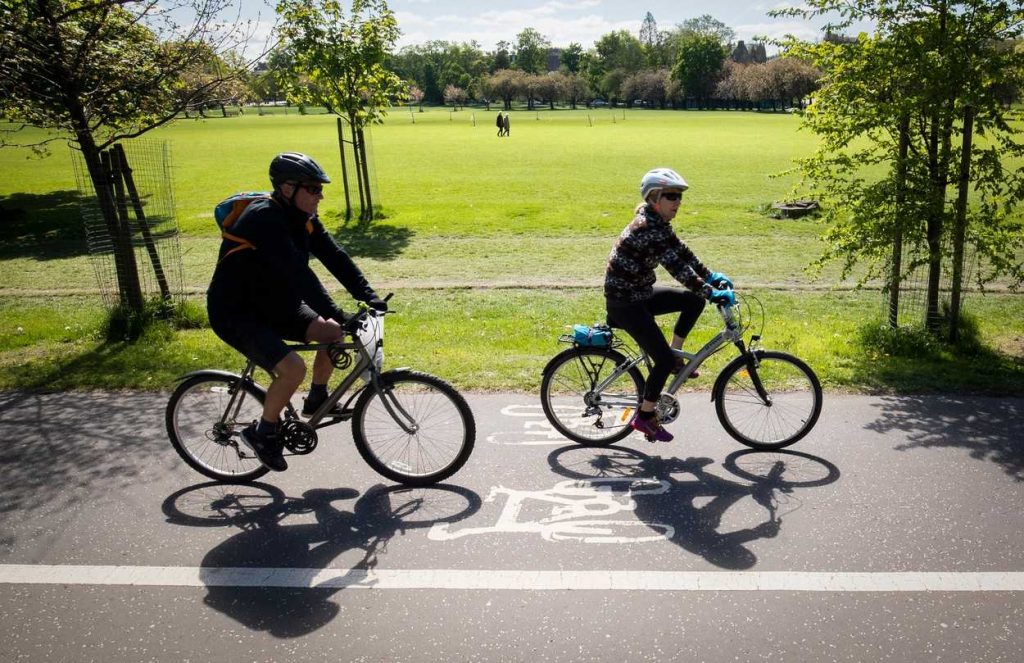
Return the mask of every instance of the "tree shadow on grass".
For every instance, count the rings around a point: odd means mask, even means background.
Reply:
[[[895,448],[900,451],[936,448],[957,448],[967,450],[971,458],[996,462],[1010,476],[1019,481],[1024,481],[1024,399],[940,395],[936,396],[886,396],[881,399],[878,418],[866,428],[884,434],[901,431],[908,440]]]
[[[407,247],[415,233],[409,228],[383,224],[378,221],[369,222],[353,220],[340,222],[333,234],[337,240],[353,258],[364,257],[382,260],[393,260],[399,257]]]
[[[79,256],[88,254],[88,247],[81,215],[81,204],[87,199],[77,191],[67,190],[40,194],[17,193],[7,196],[0,196],[0,259],[29,258],[48,260]]]

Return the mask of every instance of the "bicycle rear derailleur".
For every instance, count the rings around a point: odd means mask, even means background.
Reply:
[[[287,419],[281,423],[279,431],[284,447],[294,454],[303,455],[311,452],[317,447],[318,439],[316,431],[307,423],[296,419]]]

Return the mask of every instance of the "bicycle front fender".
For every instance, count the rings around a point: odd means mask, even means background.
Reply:
[[[724,388],[724,384],[727,379],[727,376],[732,374],[734,368],[740,365],[746,365],[752,359],[760,359],[764,351],[759,349],[737,356],[722,369],[717,377],[711,392],[711,401],[714,402],[718,393]]]

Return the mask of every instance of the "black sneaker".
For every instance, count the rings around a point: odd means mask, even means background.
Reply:
[[[282,454],[283,445],[277,435],[264,436],[257,432],[256,425],[254,422],[241,431],[242,442],[253,451],[264,466],[271,470],[280,472],[286,470],[288,466]]]
[[[302,411],[302,415],[306,417],[312,416],[321,406],[326,401],[326,397],[320,398],[314,398],[307,396],[304,400]],[[326,413],[325,417],[343,417],[350,416],[353,411],[343,409],[340,403],[336,403],[333,408]]]

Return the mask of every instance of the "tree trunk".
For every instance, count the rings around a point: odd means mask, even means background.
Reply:
[[[361,125],[358,131],[359,139],[359,148],[362,157],[361,161],[362,175],[365,184],[366,200],[366,207],[364,211],[364,220],[369,222],[373,220],[374,216],[373,202],[369,176],[368,171],[368,157],[365,139],[364,130]]]
[[[340,115],[337,119],[337,127],[339,148],[341,160],[343,189],[345,197],[345,217],[346,221],[350,220],[352,215],[352,209],[349,186],[349,182],[345,155],[344,142],[345,144],[343,121]],[[415,123],[415,117],[412,122]]]
[[[967,106],[964,111],[961,161],[959,170],[958,193],[953,233],[953,265],[949,327],[949,340],[955,342],[960,339],[960,317],[964,259],[964,250],[967,222],[967,202],[970,179],[971,159],[975,110],[972,106]]]
[[[903,224],[905,213],[904,209],[907,192],[906,180],[907,172],[907,160],[910,139],[909,130],[909,115],[904,115],[900,118],[898,157],[896,167],[895,196],[895,220],[892,268],[890,277],[889,324],[892,328],[898,327],[899,302],[901,291],[903,238]]]
[[[104,168],[101,155],[89,131],[80,130],[76,132],[76,138],[97,197],[101,214],[112,244],[119,299],[121,305],[131,312],[140,313],[145,305],[138,274],[137,267],[129,236],[125,238],[121,230],[108,172]],[[84,118],[79,126],[86,126]]]

